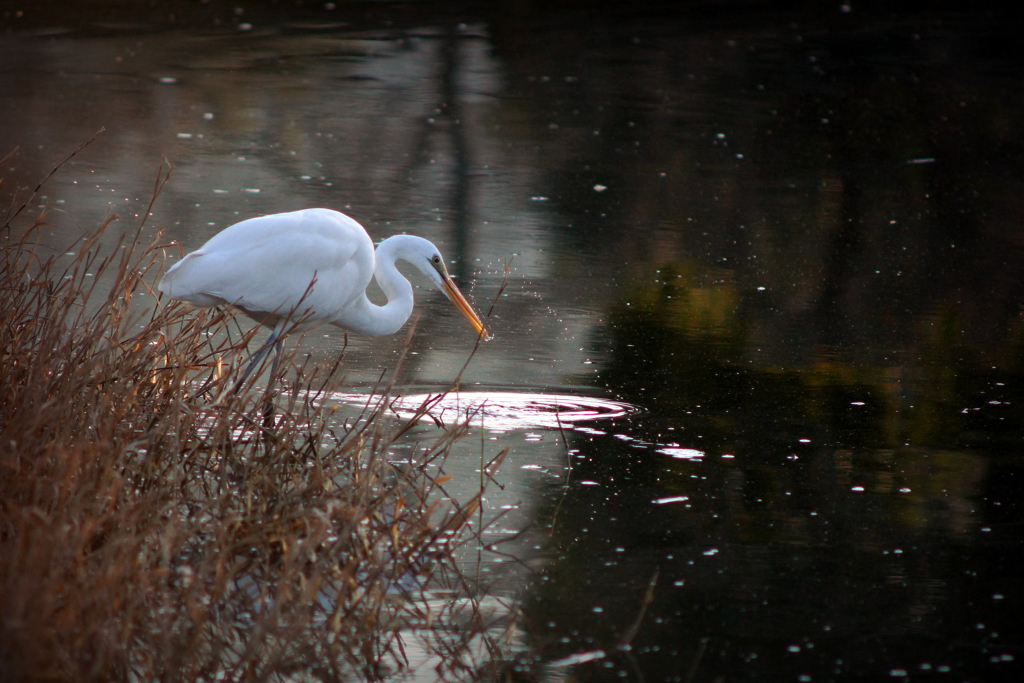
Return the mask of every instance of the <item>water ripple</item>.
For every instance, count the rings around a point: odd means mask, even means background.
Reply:
[[[452,392],[438,399],[438,394],[417,394],[399,397],[391,401],[390,409],[404,419],[412,418],[423,405],[430,404],[425,416],[442,424],[450,424],[468,419],[475,423],[483,419],[485,427],[493,433],[524,429],[574,429],[580,423],[624,417],[638,412],[638,408],[630,404],[602,398],[573,395],[517,392],[474,391],[470,392]],[[331,397],[344,403],[365,404],[368,396],[353,394],[337,394]],[[579,431],[589,431],[580,426]]]

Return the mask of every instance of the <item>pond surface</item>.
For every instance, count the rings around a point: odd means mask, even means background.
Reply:
[[[0,143],[8,194],[23,199],[75,146],[104,131],[45,184],[25,211],[49,211],[45,243],[58,252],[113,210],[126,230],[146,211],[161,163],[175,168],[146,225],[191,252],[223,227],[255,215],[323,205],[352,215],[378,240],[403,231],[431,238],[495,336],[470,359],[455,393],[412,433],[395,457],[409,458],[448,421],[472,414],[474,427],[452,476],[473,492],[484,461],[509,448],[487,503],[500,518],[483,561],[498,594],[518,596],[523,609],[515,642],[522,677],[652,681],[1011,680],[1022,673],[1024,418],[1024,206],[1023,53],[1014,26],[1002,17],[934,11],[893,15],[837,4],[814,13],[741,11],[549,12],[516,3],[497,9],[371,4],[286,11],[277,5],[179,7],[178,15],[109,16],[85,3],[76,15],[42,2],[7,21],[0,43]],[[348,338],[340,403],[352,403],[384,374],[404,397],[398,415],[450,386],[470,357],[475,335],[440,295],[415,276],[418,316],[404,362],[407,337]],[[306,334],[301,351],[326,364],[344,348],[341,331],[321,328]]]

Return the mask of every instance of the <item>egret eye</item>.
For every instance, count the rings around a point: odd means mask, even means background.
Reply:
[[[435,254],[432,258],[431,261],[436,265],[440,265],[441,263],[441,259],[440,255]]]

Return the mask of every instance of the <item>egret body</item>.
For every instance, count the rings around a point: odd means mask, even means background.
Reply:
[[[305,331],[326,323],[365,335],[380,336],[396,333],[410,317],[414,304],[412,284],[396,269],[395,261],[404,260],[419,270],[454,303],[480,337],[490,338],[482,322],[451,279],[438,249],[428,240],[410,235],[397,235],[382,241],[375,250],[367,232],[357,221],[337,211],[318,208],[251,218],[226,228],[168,270],[157,286],[162,293],[201,307],[229,304],[273,331],[262,349],[256,354],[239,383],[239,387],[272,344],[279,349],[284,334]],[[374,277],[387,298],[387,303],[380,307],[368,300],[365,290]]]

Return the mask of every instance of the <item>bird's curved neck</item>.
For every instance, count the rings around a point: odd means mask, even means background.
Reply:
[[[344,314],[344,324],[336,323],[347,329],[370,336],[383,336],[395,333],[402,327],[411,315],[414,304],[413,289],[410,283],[398,270],[395,266],[405,235],[397,235],[382,241],[375,250],[375,262],[374,277],[388,300],[384,306],[379,306],[370,301],[364,292],[359,295],[352,305]]]

